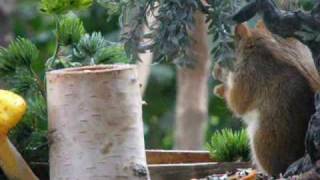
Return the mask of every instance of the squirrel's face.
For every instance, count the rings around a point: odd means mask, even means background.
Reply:
[[[235,47],[236,63],[246,59],[245,56],[247,56],[251,54],[251,52],[256,52],[256,48],[263,46],[263,44],[271,44],[277,43],[273,36],[272,35],[267,29],[262,22],[259,22],[256,27],[256,28],[251,29],[245,24],[240,24],[236,26],[235,31]]]

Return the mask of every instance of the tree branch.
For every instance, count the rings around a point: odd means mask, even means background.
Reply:
[[[316,2],[315,6],[310,12],[296,11],[293,12],[280,10],[276,5],[273,0],[253,0],[244,7],[237,13],[233,16],[232,20],[237,23],[241,23],[246,21],[250,19],[257,14],[261,14],[266,24],[270,31],[283,37],[294,37],[298,39],[307,45],[308,45],[312,52],[315,59],[316,64],[319,69],[320,65],[320,40],[318,39],[320,32],[320,1]],[[300,33],[302,32],[312,34],[314,35],[314,38],[306,38]]]

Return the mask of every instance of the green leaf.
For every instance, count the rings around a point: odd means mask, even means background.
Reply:
[[[41,0],[40,9],[43,12],[50,14],[63,14],[69,12],[67,11],[75,10],[79,10],[84,9],[90,7],[93,1],[94,0]]]
[[[134,59],[139,59],[139,52],[151,51],[154,55],[154,60],[158,62],[165,61],[174,62],[182,66],[192,66],[196,63],[195,54],[191,47],[192,42],[191,33],[194,28],[195,23],[194,14],[199,8],[200,1],[196,0],[174,0],[156,1],[148,0],[146,1],[131,1],[135,3],[129,3],[123,8],[121,17],[122,39],[125,44],[126,52]],[[143,32],[144,26],[147,25],[150,32]]]
[[[313,10],[311,9],[315,6],[313,5],[317,2],[314,0],[299,0],[299,5],[303,7],[302,8],[307,11]]]
[[[29,161],[31,160],[37,162],[47,162],[48,158],[47,151],[48,153],[47,144],[48,146],[47,133],[47,115],[46,102],[44,97],[38,94],[33,94],[33,96],[29,95],[25,98],[28,104],[28,110],[21,123],[18,124],[16,128],[13,129],[10,133],[10,138],[25,158],[28,158],[25,160]]]
[[[109,14],[107,15],[115,15],[119,14],[121,10],[121,6],[125,4],[126,2],[127,4],[127,0],[121,0],[116,2],[113,0],[97,0],[97,1],[101,6],[105,8],[107,13]]]
[[[78,10],[87,8],[91,6],[93,2],[93,0],[69,0],[70,2],[70,4],[73,8],[74,9]]]
[[[36,126],[39,128],[44,129],[48,128],[47,127],[47,106],[45,97],[37,94],[32,97],[28,99],[28,107],[29,105],[28,113],[30,113],[32,117],[38,119],[39,121]]]
[[[14,74],[12,77],[10,82],[8,83],[13,87],[12,91],[24,96],[30,95],[31,94],[27,94],[31,91],[37,91],[37,85],[35,80],[33,76],[31,76],[29,71],[27,69],[23,68],[19,68],[16,70],[20,72]]]
[[[243,5],[244,1],[240,0],[208,0],[209,7],[209,13],[207,17],[207,21],[209,22],[209,32],[212,36],[212,48],[211,52],[213,61],[221,63],[221,65],[231,68],[229,64],[233,64],[234,57],[234,53],[233,44],[234,44],[233,37],[233,33],[234,25],[230,21],[230,12],[237,12],[242,5]]]
[[[62,45],[66,46],[78,43],[81,38],[85,33],[86,32],[82,22],[79,18],[72,16],[64,16],[62,20],[60,21],[57,30],[57,34],[58,42],[61,46]]]

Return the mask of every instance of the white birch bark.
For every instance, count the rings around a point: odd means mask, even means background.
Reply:
[[[49,116],[50,158],[50,176],[52,180],[107,180],[105,179],[116,180],[143,180],[148,179],[148,170],[146,164],[144,145],[142,114],[142,103],[136,68],[134,65],[112,65],[110,66],[96,66],[58,70],[47,73],[48,111]]]

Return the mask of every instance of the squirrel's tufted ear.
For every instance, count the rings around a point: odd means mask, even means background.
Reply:
[[[244,39],[248,38],[252,36],[252,34],[248,26],[244,23],[240,24],[238,24],[235,28],[235,35],[237,39]]]
[[[256,29],[260,32],[261,32],[267,35],[271,35],[272,37],[272,34],[266,26],[263,20],[261,19],[257,22],[256,27]]]

